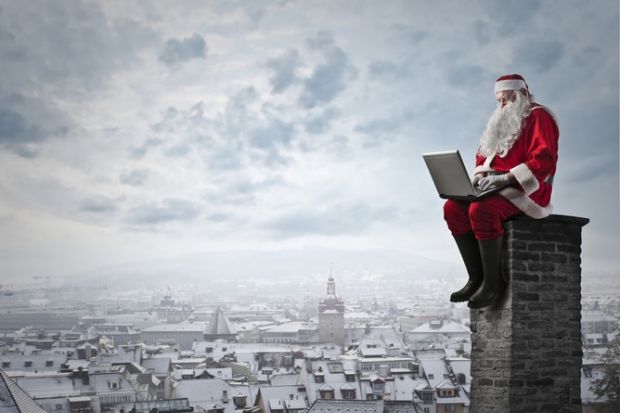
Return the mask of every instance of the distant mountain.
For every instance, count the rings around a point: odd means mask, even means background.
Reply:
[[[332,271],[337,275],[344,277],[378,274],[388,275],[394,280],[417,278],[453,277],[455,272],[460,273],[464,271],[455,263],[436,260],[414,254],[395,251],[375,250],[345,250],[317,247],[275,251],[236,251],[193,253],[170,259],[126,263],[74,274],[65,277],[65,283],[69,285],[104,283],[112,288],[116,285],[121,285],[125,288],[160,285],[164,286],[172,280],[195,283],[238,280],[271,281],[275,282],[318,275],[327,275]]]

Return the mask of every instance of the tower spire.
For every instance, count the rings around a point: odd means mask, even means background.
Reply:
[[[335,281],[333,277],[334,276],[330,274],[330,277],[327,284],[327,295],[330,296],[334,296],[336,295],[335,290]]]

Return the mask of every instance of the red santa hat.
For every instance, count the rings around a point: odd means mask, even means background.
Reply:
[[[495,83],[495,93],[508,90],[525,90],[527,95],[529,95],[529,90],[524,78],[518,74],[507,74],[509,75],[504,75],[498,78]]]

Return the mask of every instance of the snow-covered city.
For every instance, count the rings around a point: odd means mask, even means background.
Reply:
[[[33,400],[48,413],[150,412],[155,407],[161,412],[321,412],[356,411],[441,413],[446,412],[469,412],[471,338],[469,326],[469,309],[463,304],[455,305],[446,301],[446,285],[435,285],[420,294],[383,296],[380,291],[369,289],[362,295],[349,295],[355,284],[341,285],[333,274],[313,277],[317,285],[312,294],[302,289],[258,296],[240,295],[233,289],[217,298],[217,294],[178,282],[156,289],[121,290],[117,286],[100,284],[2,290],[0,314],[0,358],[2,370],[1,395]],[[617,342],[620,314],[620,288],[607,278],[585,281],[582,315],[583,366],[581,387],[584,412],[593,412],[607,401],[596,397],[590,389],[594,380],[605,374],[605,355],[611,342]],[[374,288],[390,290],[387,280],[375,276]]]

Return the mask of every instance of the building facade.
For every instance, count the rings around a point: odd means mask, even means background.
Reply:
[[[330,276],[327,285],[327,296],[323,299],[319,305],[319,341],[325,343],[332,343],[344,346],[345,342],[344,303],[336,294],[334,277]]]

